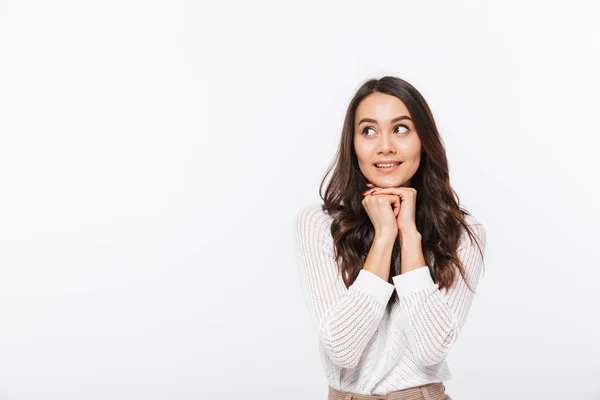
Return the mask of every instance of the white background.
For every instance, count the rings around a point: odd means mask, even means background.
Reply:
[[[429,103],[447,148],[452,184],[464,206],[487,227],[486,271],[466,325],[447,360],[454,378],[445,384],[452,399],[600,399],[598,191],[600,5],[594,1],[455,1],[287,2],[283,1],[189,2],[172,1],[0,1],[0,400],[163,399],[325,399],[327,385],[318,356],[317,339],[303,305],[292,249],[292,221],[299,207],[319,201],[318,185],[337,148],[345,110],[356,89],[368,78],[395,75],[415,85]]]

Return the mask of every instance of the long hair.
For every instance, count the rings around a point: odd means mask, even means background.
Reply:
[[[395,96],[405,104],[412,118],[422,146],[421,163],[411,180],[411,186],[417,190],[416,207],[416,226],[421,235],[423,254],[433,279],[440,289],[448,289],[454,281],[457,270],[474,293],[465,276],[465,270],[457,254],[463,228],[471,238],[476,238],[464,216],[471,214],[460,206],[458,196],[451,186],[449,180],[449,171],[445,148],[439,134],[432,114],[424,98],[411,84],[397,77],[386,76],[380,79],[371,79],[362,84],[352,99],[347,109],[337,152],[320,185],[319,194],[323,202],[322,209],[332,217],[331,231],[337,260],[342,259],[341,272],[346,288],[352,284],[362,269],[374,237],[374,228],[362,204],[363,193],[367,180],[360,170],[353,142],[356,110],[360,102],[368,95],[377,92]],[[399,274],[401,270],[400,244],[397,237],[392,253],[389,282],[393,284],[392,277]],[[325,181],[334,166],[333,173],[323,197],[322,191]],[[479,250],[483,258],[481,246],[478,242]],[[398,299],[395,291],[392,299]]]

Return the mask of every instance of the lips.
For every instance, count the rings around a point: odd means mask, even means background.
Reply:
[[[403,162],[398,161],[394,162],[395,161],[392,161],[388,162],[379,162],[372,164],[378,168],[386,168],[384,167],[378,167],[378,165],[388,165],[393,164],[393,166],[397,166],[401,164]]]
[[[402,164],[402,163],[398,164],[397,164],[390,167],[379,167],[375,166],[376,169],[378,174],[383,174],[383,175],[387,174],[391,174],[398,170]]]

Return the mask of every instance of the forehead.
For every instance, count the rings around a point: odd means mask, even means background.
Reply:
[[[382,93],[376,92],[367,96],[361,101],[356,110],[356,121],[358,121],[364,117],[375,119],[381,122],[386,122],[401,115],[406,115],[411,116],[405,104],[398,97]]]

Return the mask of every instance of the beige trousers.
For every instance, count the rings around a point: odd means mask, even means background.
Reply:
[[[424,385],[391,392],[384,395],[372,395],[358,394],[341,390],[335,389],[330,386],[328,388],[328,400],[452,400],[452,398],[445,393],[445,387],[441,381]]]

